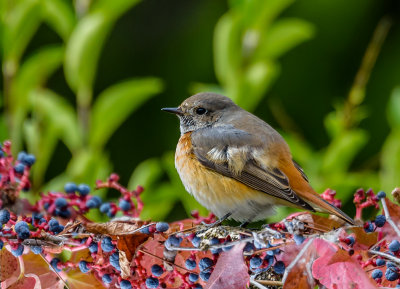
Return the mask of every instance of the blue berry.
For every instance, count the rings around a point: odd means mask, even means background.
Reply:
[[[168,230],[169,228],[169,224],[165,222],[159,222],[157,223],[156,224],[156,230],[159,232],[164,232]]]
[[[104,237],[101,241],[101,247],[104,252],[111,252],[115,247],[113,243],[112,245],[112,240],[111,238],[107,236],[108,237]]]
[[[8,210],[4,209],[2,210],[0,210],[0,227],[4,224],[6,224],[10,219],[10,214]]]
[[[255,256],[250,259],[250,267],[251,269],[255,269],[259,268],[262,264],[263,262],[263,258],[262,260],[259,256]]]
[[[19,155],[20,156],[18,153],[18,160],[22,162],[23,164],[27,166],[31,166],[35,163],[36,159],[34,155],[30,154],[25,154],[23,158],[21,159],[19,159]]]
[[[30,237],[30,232],[29,227],[27,223],[23,221],[20,221],[15,224],[14,229],[18,236],[18,238],[22,239],[26,239]]]
[[[385,276],[388,281],[394,281],[398,279],[399,278],[399,274],[398,274],[396,269],[394,268],[387,268],[386,273],[385,271]]]
[[[108,274],[104,274],[102,277],[102,279],[103,283],[108,284],[112,282],[112,279],[110,275]]]
[[[15,257],[18,257],[22,255],[24,250],[24,246],[22,244],[18,244],[18,246],[15,250],[13,249],[12,248],[11,252]]]
[[[185,267],[189,270],[194,270],[196,268],[196,264],[197,265],[195,260],[189,258],[189,260],[188,258],[185,262]]]
[[[156,264],[152,266],[151,269],[152,274],[157,277],[161,276],[163,273],[164,272],[162,267]]]
[[[107,203],[103,203],[100,207],[100,212],[104,214],[106,214],[110,211],[111,207],[110,203],[106,202]]]
[[[282,261],[278,261],[278,263],[277,261],[273,267],[275,272],[275,273],[279,274],[283,274],[285,270],[285,266],[283,262]]]
[[[377,215],[375,219],[375,225],[378,227],[383,227],[385,225],[386,221],[386,217],[383,215]]]
[[[144,234],[150,234],[149,227],[149,226],[145,227],[144,227],[140,229],[140,232]]]
[[[15,172],[21,174],[23,174],[24,173],[25,165],[21,163],[20,163],[14,166],[14,168]]]
[[[218,245],[220,243],[218,238],[215,237],[210,240],[210,244],[211,246],[214,245]],[[212,254],[218,254],[223,251],[222,250],[221,248],[220,248],[216,249],[212,249],[210,250]]]
[[[199,275],[202,280],[206,282],[209,280],[211,273],[209,272],[201,271]]]
[[[383,273],[380,269],[377,269],[373,270],[373,271],[371,275],[372,278],[375,279],[382,278],[383,274]]]
[[[59,216],[63,218],[68,218],[72,215],[71,214],[67,207],[63,208],[56,208],[55,212],[53,213],[57,216]]]
[[[60,197],[61,198],[57,198],[55,201],[55,206],[58,208],[62,208],[67,206],[68,204],[67,200],[64,198]]]
[[[392,262],[387,262],[386,264],[387,268],[396,268],[396,264]]]
[[[192,273],[190,273],[189,276],[189,281],[193,283],[197,282],[199,277],[198,274]]]
[[[355,243],[355,238],[352,236],[348,236],[346,239],[346,243],[351,246]]]
[[[391,252],[395,252],[399,251],[400,247],[400,242],[396,240],[392,240],[388,247],[388,248]]]
[[[197,236],[196,236],[192,239],[191,243],[192,241],[193,246],[197,248],[199,247],[201,242],[201,238]]]
[[[196,285],[192,288],[197,289],[203,289],[203,287],[199,284],[194,284]]]
[[[384,262],[386,261],[380,258],[377,258],[376,260],[376,264],[377,266],[381,266],[385,265],[386,262]]]
[[[51,219],[48,224],[49,224],[49,227],[50,231],[54,231],[52,230],[56,228],[59,227],[59,224],[57,220],[55,219]]]
[[[80,269],[82,273],[88,273],[90,270],[87,265],[87,262],[83,260],[79,262],[79,269]]]
[[[0,249],[1,251],[4,245],[4,243],[1,239],[0,242]]]
[[[119,201],[119,207],[120,207],[122,211],[129,211],[131,209],[131,205],[130,202],[127,201],[123,199]]]
[[[372,232],[373,232],[374,228],[373,224],[369,221],[368,222],[364,224],[364,228],[365,232],[369,233]]]
[[[146,282],[146,287],[149,288],[157,288],[159,285],[159,280],[155,278],[151,277],[149,277],[148,279],[147,277],[145,284]]]
[[[301,235],[299,235],[295,234],[293,237],[294,240],[297,245],[300,245],[304,242],[305,238]]]
[[[100,206],[102,203],[102,199],[98,196],[93,196],[93,197],[86,201],[86,207],[89,208],[96,208],[100,207]]]
[[[53,233],[57,235],[57,234],[61,233],[64,229],[64,226],[60,225],[56,227],[52,230]]]
[[[200,259],[199,265],[200,271],[205,271],[205,269],[208,273],[210,271],[210,267],[213,265],[213,261],[209,258],[207,257]]]
[[[381,199],[386,197],[386,193],[384,191],[379,191],[381,192],[378,192],[377,196],[380,200]]]
[[[109,258],[109,261],[110,263],[116,270],[121,271],[120,265],[119,262],[119,254],[118,252],[114,252]]]
[[[25,158],[27,154],[25,151],[22,151],[18,153],[17,158],[18,161],[22,162]]]
[[[89,251],[92,253],[97,253],[98,251],[98,246],[97,242],[91,242],[89,246]]]
[[[174,236],[176,235],[171,235],[165,242],[167,246],[178,247],[179,247],[181,242],[182,242],[182,238],[178,237]]]
[[[33,212],[32,216],[33,220],[41,220],[39,219],[43,218],[43,214],[37,212]]]
[[[81,196],[85,196],[89,194],[90,192],[90,187],[86,184],[80,184],[77,189],[79,193]]]
[[[41,246],[31,246],[30,248],[33,253],[36,254],[41,254],[43,250]]]
[[[127,280],[121,280],[120,284],[120,288],[123,289],[131,289],[132,287],[131,283]]]
[[[75,183],[71,182],[67,183],[66,183],[64,187],[64,191],[69,194],[74,194],[78,189],[77,185]]]
[[[52,267],[56,272],[60,272],[61,270],[60,268],[59,270],[57,266],[60,261],[58,258],[53,258],[50,262],[50,264]]]
[[[268,263],[268,268],[273,264],[275,260],[274,257],[275,256],[267,255],[264,257],[264,261],[265,259]]]

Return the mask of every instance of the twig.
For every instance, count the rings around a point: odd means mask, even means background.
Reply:
[[[400,231],[396,224],[395,224],[391,218],[385,199],[386,198],[382,198],[381,200],[384,212],[385,212],[386,220],[391,226],[395,231],[398,236],[400,237]]]
[[[314,240],[314,238],[310,238],[293,261],[292,261],[286,269],[284,275],[282,279],[282,283],[285,283],[287,277],[290,271],[297,263],[304,254],[308,248],[312,243]]]
[[[284,283],[281,281],[265,280],[259,280],[255,281],[257,282],[264,285],[275,286],[283,286]]]
[[[393,256],[389,254],[378,251],[373,250],[369,250],[370,253],[373,254],[381,256],[393,261],[397,263],[398,264],[400,264],[400,259]]]
[[[261,284],[260,283],[259,281],[261,280],[255,280],[255,276],[257,275],[253,275],[251,276],[250,277],[250,284],[254,285],[255,286],[260,289],[269,289],[267,288]]]

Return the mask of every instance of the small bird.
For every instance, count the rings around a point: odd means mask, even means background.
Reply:
[[[187,98],[178,108],[165,108],[161,110],[175,114],[179,117],[181,135],[176,149],[175,160],[175,165],[181,179],[187,191],[194,196],[197,201],[221,219],[230,218],[240,222],[247,223],[264,219],[273,214],[275,206],[283,205],[313,211],[322,212],[334,215],[353,225],[355,221],[343,212],[320,197],[309,184],[307,177],[302,169],[292,158],[289,147],[281,135],[264,121],[236,105],[230,98],[214,93],[200,93]]]

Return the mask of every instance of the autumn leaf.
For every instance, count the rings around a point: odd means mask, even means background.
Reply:
[[[209,289],[242,288],[246,288],[250,278],[249,279],[248,269],[244,261],[243,254],[243,249],[246,243],[242,243],[235,246],[230,250],[222,253],[219,258],[211,275],[209,280],[206,285],[205,289]]]
[[[314,262],[312,266],[312,271],[314,278],[318,280],[323,285],[329,289],[340,288],[354,288],[373,289],[377,288],[371,281],[368,276],[361,267],[358,262],[355,261],[351,258],[343,258],[343,253],[333,244],[321,239],[315,239],[314,244],[319,256]]]

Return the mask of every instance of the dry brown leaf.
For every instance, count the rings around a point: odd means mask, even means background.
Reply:
[[[118,222],[112,221],[113,222],[101,223],[86,223],[86,230],[91,233],[98,234],[103,234],[116,236],[125,235],[129,235],[131,231],[132,232],[141,227],[143,223],[142,221],[139,221],[135,223]]]

